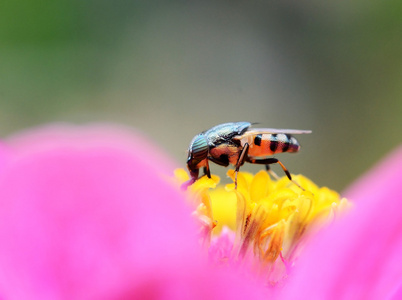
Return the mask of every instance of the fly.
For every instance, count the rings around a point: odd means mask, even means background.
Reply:
[[[235,166],[235,188],[237,188],[237,174],[240,168],[245,162],[265,165],[269,172],[269,165],[276,163],[280,165],[288,178],[294,183],[302,189],[304,189],[293,180],[290,173],[284,165],[277,159],[269,156],[279,153],[289,152],[293,153],[299,151],[300,147],[299,143],[291,134],[307,134],[312,132],[308,130],[280,129],[262,128],[249,128],[252,124],[248,122],[234,122],[221,124],[214,127],[195,136],[191,142],[188,151],[187,166],[190,174],[190,178],[187,182],[183,183],[182,188],[185,189],[196,181],[199,176],[199,170],[203,167],[204,174],[211,178],[209,165],[209,161],[222,166],[226,167],[230,164]]]

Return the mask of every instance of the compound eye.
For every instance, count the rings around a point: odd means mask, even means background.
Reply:
[[[188,161],[193,160],[198,164],[198,163],[206,158],[207,158],[208,152],[208,145],[207,141],[203,135],[201,134],[202,135],[197,135],[192,141],[189,148],[189,154]]]

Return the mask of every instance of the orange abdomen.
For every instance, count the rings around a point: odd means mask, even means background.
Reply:
[[[299,150],[300,146],[296,139],[292,136],[288,134],[258,134],[251,137],[252,141],[249,136],[249,143],[250,147],[248,151],[248,156],[255,157],[261,157],[268,156],[272,155],[276,153],[291,152],[296,152]]]

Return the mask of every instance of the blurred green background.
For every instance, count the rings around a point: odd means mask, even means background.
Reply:
[[[0,133],[3,137],[18,130],[49,122],[62,121],[81,123],[99,121],[117,122],[134,127],[145,133],[184,168],[188,144],[194,135],[217,124],[232,121],[260,122],[259,127],[311,129],[313,134],[300,136],[301,153],[277,155],[292,172],[305,174],[321,185],[341,190],[402,141],[402,1],[321,1],[315,0],[293,1],[179,1],[36,0],[3,0],[0,4]],[[227,170],[212,165],[212,172],[222,175]],[[243,169],[254,171],[261,167],[248,166]]]

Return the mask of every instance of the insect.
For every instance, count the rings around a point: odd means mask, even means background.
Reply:
[[[182,190],[193,184],[198,179],[200,168],[203,168],[204,174],[211,178],[209,161],[222,166],[226,167],[230,164],[235,165],[235,188],[237,188],[237,174],[240,168],[245,162],[265,165],[268,171],[270,171],[269,165],[276,163],[280,165],[289,179],[302,189],[302,187],[292,180],[291,174],[283,164],[278,159],[271,157],[274,154],[286,152],[298,152],[300,148],[298,141],[290,134],[306,134],[312,132],[308,130],[280,129],[262,128],[249,128],[252,124],[248,122],[235,122],[233,123],[226,123],[218,125],[195,136],[191,142],[188,150],[187,165],[190,175],[190,179],[182,185]]]

